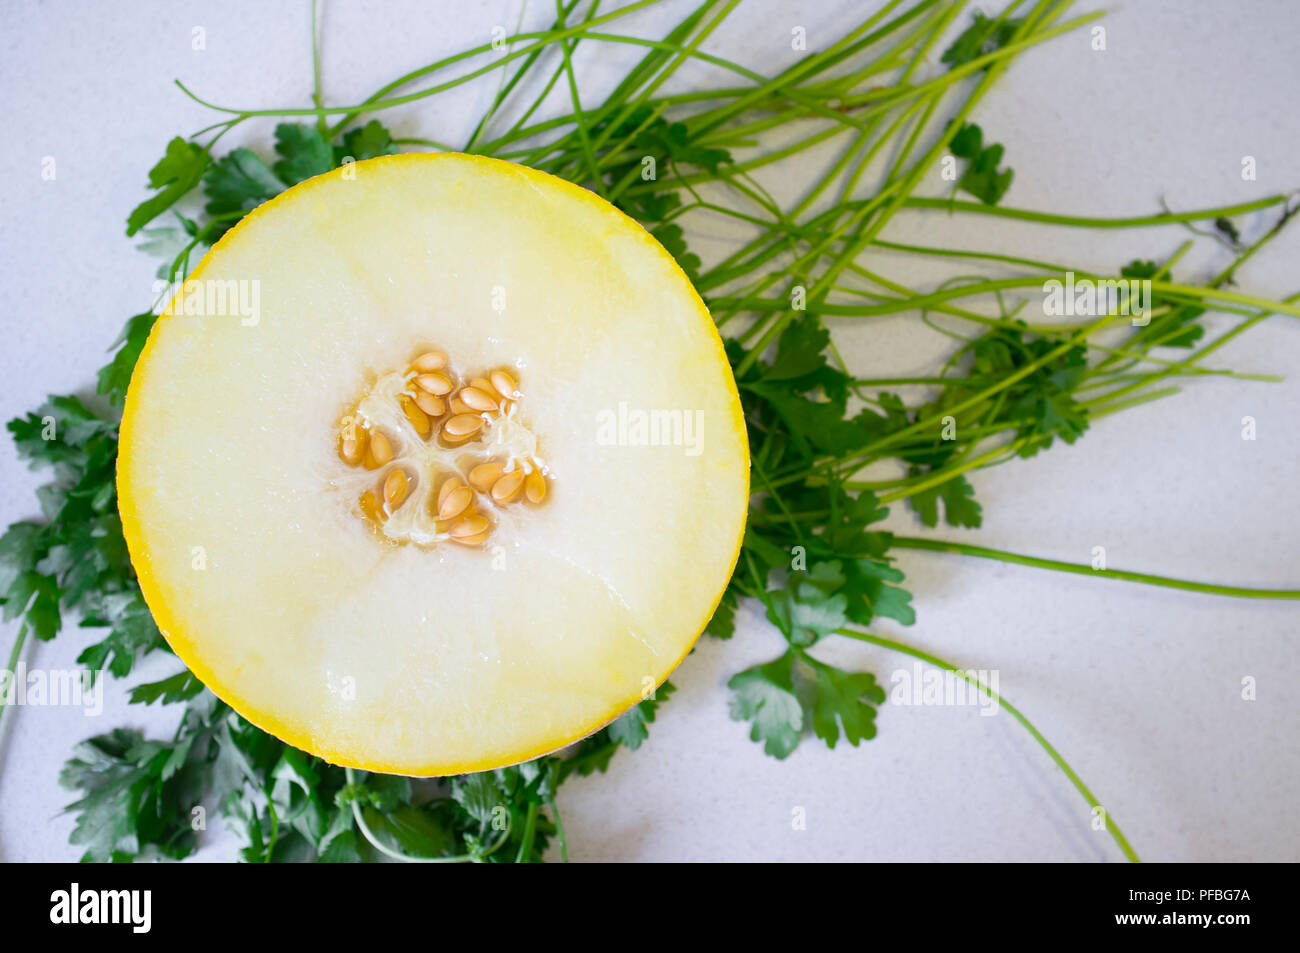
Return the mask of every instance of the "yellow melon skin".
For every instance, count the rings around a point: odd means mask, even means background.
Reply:
[[[155,326],[131,380],[121,431],[117,486],[125,537],[148,605],[173,650],[208,687],[248,720],[288,743],[332,762],[374,771],[426,776],[492,769],[552,752],[604,726],[659,685],[690,650],[718,603],[738,557],[748,503],[748,449],[740,403],[720,338],[703,303],[670,255],[636,223],[590,192],[554,177],[499,160],[451,154],[411,154],[364,161],[299,184],[249,214],[212,249],[191,276],[199,291],[218,286],[257,306],[199,314],[178,295]],[[432,345],[466,373],[505,365],[520,377],[520,416],[536,434],[551,484],[545,504],[503,510],[484,548],[392,543],[358,514],[353,486],[337,454],[337,421],[378,378]],[[638,441],[635,419],[650,412],[688,414],[699,426],[694,444]]]

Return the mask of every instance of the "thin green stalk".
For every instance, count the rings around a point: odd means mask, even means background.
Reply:
[[[561,816],[556,801],[555,795],[551,794],[547,799],[547,802],[556,827],[557,837],[560,845],[562,862],[568,863],[569,859],[567,851],[567,845],[565,832]]]
[[[319,25],[317,0],[312,0],[310,20],[311,26],[311,49],[313,78],[312,99],[315,106],[319,109],[323,107],[323,102],[319,50]],[[327,134],[327,124],[323,115],[318,115],[317,120],[317,129],[323,134]]]
[[[576,122],[576,128],[583,147],[583,153],[587,162],[589,174],[594,190],[603,197],[605,193],[605,184],[603,175],[592,146],[586,122],[582,118],[582,106],[576,78],[572,65],[571,48],[568,41],[560,40],[560,46]],[[561,0],[556,0],[557,10],[557,21],[563,26],[565,11]]]
[[[860,223],[853,237],[839,257],[818,279],[808,293],[809,303],[821,306],[829,288],[858,253],[875,238],[914,189],[921,178],[933,165],[974,107],[1005,68],[1006,60],[991,61],[986,72],[949,122],[944,131],[905,177],[893,179],[892,185],[881,189],[877,199],[883,199],[897,189],[899,194],[882,207],[880,213],[869,219],[858,215]],[[794,318],[795,312],[788,309],[773,322],[736,368],[737,376],[743,375]],[[1017,32],[1017,40],[1026,35],[1034,18],[1030,16]],[[1054,33],[1049,30],[1042,32],[1044,36]],[[1014,40],[1004,50],[1016,45]]]
[[[27,625],[23,623],[20,627],[9,657],[5,671],[8,673],[7,678],[11,680],[15,677],[16,668],[25,644],[28,631]],[[3,718],[6,708],[6,700],[8,691],[0,692],[0,724],[3,724]]]
[[[365,820],[358,801],[353,798],[352,805],[352,813],[358,828],[367,841],[382,854],[394,860],[411,863],[456,863],[473,862],[496,852],[509,839],[511,828],[509,823],[492,845],[479,857],[468,854],[454,855],[442,857],[424,857],[414,856],[387,846],[382,841],[369,826]],[[348,786],[357,784],[352,767],[345,767],[345,774]]]
[[[219,106],[202,99],[177,80],[176,85],[191,99],[208,108],[243,118],[267,117],[322,116],[340,115],[344,118],[329,130],[332,137],[360,114],[385,110],[427,98],[504,67],[507,63],[530,55],[536,50],[552,43],[584,33],[589,28],[622,17],[656,3],[661,0],[637,0],[627,6],[580,25],[557,30],[518,34],[509,38],[511,43],[523,40],[540,40],[517,51],[513,50],[486,66],[473,70],[454,79],[402,96],[383,98],[390,91],[447,66],[492,51],[492,43],[481,45],[435,62],[388,84],[371,97],[356,105],[333,107],[286,109],[243,109]]]
[[[1095,569],[1087,564],[1080,564],[1028,556],[991,548],[943,540],[904,536],[893,538],[893,546],[906,549],[953,553],[1054,571],[1112,579],[1214,595],[1253,599],[1276,599],[1289,600],[1300,599],[1300,589],[1272,589],[1234,586],[1192,581],[1151,574],[1107,569]]]
[[[978,679],[972,677],[955,665],[911,645],[858,630],[845,628],[836,631],[841,635],[888,649],[912,657],[960,677],[998,703],[1024,728],[1062,771],[1092,809],[1105,811],[1105,828],[1130,862],[1139,863],[1140,859],[1108,811],[1104,808],[1081,778],[1035,726],[1013,705]]]
[[[535,836],[538,807],[537,803],[529,803],[525,818],[525,824],[518,853],[516,857],[516,863],[523,863],[531,851]]]
[[[1087,228],[1124,228],[1145,227],[1184,223],[1239,215],[1285,203],[1292,196],[1285,194],[1278,194],[1246,203],[1213,209],[1204,209],[1183,213],[1161,213],[1156,215],[1107,218],[1058,214],[962,200],[934,198],[910,197],[903,203],[906,208],[935,209],[1018,219],[1037,223]]]
[[[503,73],[503,82],[492,103],[480,118],[462,150],[465,154],[472,152],[474,145],[489,121],[495,116],[500,107],[535,64],[545,50],[544,46],[540,47],[526,58],[510,79],[506,81]],[[557,0],[557,18],[551,29],[563,27],[568,16],[581,0],[571,0],[566,8],[562,0]],[[519,16],[516,26],[516,33],[523,21],[526,4],[521,4]],[[594,15],[599,3],[594,3],[589,14]]]

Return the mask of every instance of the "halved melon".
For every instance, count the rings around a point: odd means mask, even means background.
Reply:
[[[373,159],[306,181],[253,212],[212,249],[154,329],[132,379],[122,426],[118,479],[125,536],[148,604],[171,646],[201,680],[245,717],[284,740],[338,764],[409,775],[439,775],[504,766],[555,750],[597,729],[646,696],[684,658],[716,606],[737,558],[747,508],[748,452],[739,400],[721,342],[705,307],[669,254],[635,223],[590,192],[536,171],[481,157],[425,154]]]

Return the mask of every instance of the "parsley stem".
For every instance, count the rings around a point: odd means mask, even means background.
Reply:
[[[279,819],[275,808],[273,799],[268,790],[267,795],[267,809],[270,816],[271,824],[271,829],[265,853],[264,863],[268,863],[272,862],[273,852],[278,839]]]
[[[492,103],[480,118],[461,152],[471,153],[475,143],[487,124],[497,112],[505,100],[524,77],[544,51],[545,46],[538,46],[525,60],[511,78],[507,81],[503,72],[502,83]],[[561,0],[557,0],[557,20],[552,29],[564,25],[563,21],[576,6],[581,0],[571,0],[567,7]],[[516,26],[516,33],[522,23],[527,4],[521,4],[519,16]],[[595,13],[598,3],[591,7],[591,16]],[[547,93],[552,86],[547,85]]]
[[[16,668],[26,641],[28,626],[24,623],[20,627],[8,660],[5,677],[11,684],[16,675]],[[6,701],[9,685],[5,685],[5,691],[0,691],[0,724],[2,724],[6,708]],[[102,684],[98,690],[104,691]]]
[[[349,123],[363,113],[385,110],[432,96],[503,67],[510,62],[527,56],[550,43],[585,33],[588,25],[594,26],[629,14],[661,0],[638,0],[629,5],[576,26],[555,30],[517,34],[508,38],[510,43],[526,40],[538,41],[520,49],[507,52],[494,62],[451,80],[408,94],[385,99],[387,93],[419,78],[459,61],[492,52],[494,48],[492,43],[484,44],[443,59],[397,79],[360,104],[338,107],[274,109],[242,109],[219,106],[202,99],[177,80],[176,85],[191,99],[208,108],[244,118],[342,115],[340,122],[330,128],[330,136],[336,135]]]
[[[563,824],[554,793],[547,797],[547,803],[553,817],[560,846],[562,862],[567,863],[569,862],[565,832]]]
[[[572,66],[572,49],[576,48],[577,40],[571,42],[561,39],[560,44],[564,68],[568,83],[575,119],[575,124],[583,149],[583,154],[588,166],[594,190],[598,195],[605,196],[605,183],[591,141],[586,121],[582,117],[582,104],[575,73]],[[557,22],[563,26],[566,13],[562,0],[556,0]]]
[[[525,818],[525,825],[518,853],[516,857],[516,863],[525,863],[530,855],[535,836],[538,805],[534,802],[529,802]]]
[[[319,31],[318,0],[312,0],[310,13],[312,69],[313,75],[312,100],[317,109],[323,108],[323,104],[319,49]],[[323,134],[327,134],[328,129],[324,114],[317,116],[317,129]]]
[[[491,847],[479,857],[469,854],[452,855],[441,857],[419,857],[395,850],[383,843],[365,821],[358,799],[353,797],[351,804],[354,820],[365,839],[382,854],[394,860],[413,863],[453,863],[474,862],[495,852],[509,839],[512,825],[508,822],[505,829]],[[350,767],[345,767],[345,776],[349,786],[357,785],[354,770]]]
[[[1064,773],[1092,809],[1105,811],[1105,827],[1130,862],[1139,863],[1140,859],[1108,811],[1105,810],[1084,782],[1059,753],[1027,718],[1012,704],[981,681],[970,676],[966,671],[927,652],[901,642],[854,629],[844,628],[837,630],[838,634],[885,648],[910,656],[958,676],[993,699],[1013,717],[1034,739]]]
[[[1028,556],[986,547],[950,541],[916,537],[894,536],[891,544],[897,548],[952,553],[1074,574],[1100,577],[1215,595],[1254,599],[1300,599],[1300,589],[1275,589],[1244,587],[1192,581],[1152,574],[1106,569],[1095,569],[1089,565]]]
[[[1019,219],[1038,223],[1087,228],[1132,228],[1184,223],[1240,215],[1286,202],[1291,196],[1287,194],[1277,194],[1246,203],[1231,206],[1180,213],[1165,212],[1156,215],[1107,218],[1057,214],[961,200],[917,197],[908,198],[903,204],[905,208],[931,209],[980,214]]]
[[[977,284],[967,284],[946,288],[913,298],[897,298],[878,305],[836,304],[813,301],[809,292],[808,311],[832,316],[861,317],[880,316],[928,307],[951,300],[1004,290],[1041,287],[1045,281],[1058,276],[1043,276],[990,279]],[[1152,293],[1181,296],[1190,300],[1234,303],[1300,318],[1300,306],[1266,299],[1218,288],[1194,286],[1151,280]],[[726,297],[711,299],[713,307],[764,312],[779,312],[788,317],[794,314],[783,299],[750,296],[742,298]],[[782,326],[792,319],[787,317]]]

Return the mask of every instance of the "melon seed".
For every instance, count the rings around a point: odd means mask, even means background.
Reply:
[[[487,492],[502,475],[505,467],[499,462],[491,461],[476,466],[469,471],[468,476],[469,483],[481,492]]]
[[[340,442],[340,455],[344,462],[351,466],[357,466],[362,460],[366,451],[366,432],[357,427],[354,423],[349,423],[342,432]]]
[[[461,390],[459,396],[461,402],[473,410],[481,412],[495,412],[498,408],[497,400],[488,392],[474,386],[470,386]]]
[[[409,492],[410,482],[404,471],[397,469],[389,474],[384,483],[383,488],[384,498],[390,512],[401,506]]]
[[[471,413],[461,413],[448,419],[443,426],[443,433],[453,438],[461,438],[470,436],[478,432],[483,425],[483,419]]]
[[[460,485],[439,501],[438,520],[452,520],[464,513],[469,507],[473,500],[473,492],[468,486]]]
[[[421,411],[430,417],[440,417],[446,410],[446,401],[418,388],[412,398]]]
[[[501,370],[496,370],[490,376],[491,384],[502,397],[511,400],[516,400],[523,395],[518,392],[516,380],[508,372]]]
[[[407,419],[421,437],[427,437],[431,432],[432,424],[428,415],[409,395],[403,394],[398,397],[403,411]]]
[[[370,435],[369,446],[366,456],[366,469],[376,469],[386,464],[392,460],[393,454],[391,443],[382,432],[376,430]]]
[[[418,387],[435,396],[441,397],[449,393],[452,389],[452,382],[446,375],[434,372],[417,375],[415,382]]]
[[[491,491],[492,499],[498,503],[505,504],[511,502],[518,494],[526,477],[521,468],[502,475],[493,485]]]
[[[360,499],[360,508],[365,516],[377,522],[382,522],[385,517],[385,515],[374,492],[370,490],[366,490],[362,495]]]
[[[490,534],[487,530],[470,536],[451,536],[453,542],[466,546],[477,546],[485,542]]]
[[[459,540],[484,534],[490,524],[485,516],[476,513],[467,516],[453,524],[448,531],[450,538]]]
[[[546,481],[540,470],[534,470],[525,478],[525,492],[527,500],[534,505],[539,504],[545,499],[547,492],[547,486]]]
[[[440,352],[436,351],[430,351],[422,354],[413,361],[412,368],[422,373],[427,373],[437,371],[446,365],[446,356]]]

